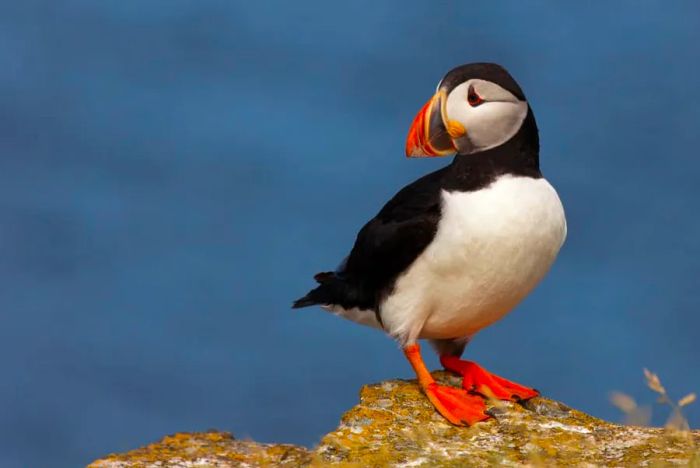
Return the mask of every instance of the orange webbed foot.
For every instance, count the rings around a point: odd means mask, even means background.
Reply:
[[[460,426],[470,426],[489,417],[485,412],[486,408],[484,401],[480,396],[468,394],[464,389],[447,386],[442,386],[435,383],[431,383],[422,388],[424,392],[437,411],[451,423]]]
[[[420,386],[437,411],[451,423],[459,426],[470,425],[489,418],[484,401],[480,396],[470,394],[462,388],[438,385],[426,367],[420,354],[420,348],[417,343],[404,347],[404,352],[415,372]]]
[[[537,390],[509,381],[501,377],[487,371],[474,362],[462,360],[454,356],[446,356],[440,356],[440,360],[445,369],[463,376],[463,388],[468,391],[472,392],[476,392],[488,397],[503,400],[510,400],[514,401],[530,399],[539,395]]]

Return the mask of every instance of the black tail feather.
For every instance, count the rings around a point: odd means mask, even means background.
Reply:
[[[291,307],[295,309],[307,307],[319,304],[316,300],[311,297],[313,292],[313,290],[303,297],[294,301]]]
[[[303,297],[293,302],[292,308],[301,308],[316,305],[321,305],[338,303],[340,298],[337,297],[343,288],[342,282],[334,272],[323,272],[315,275],[314,278],[320,285],[308,293]]]

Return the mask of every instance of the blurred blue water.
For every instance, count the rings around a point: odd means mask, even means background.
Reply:
[[[252,2],[163,0],[150,2],[3,1],[0,19],[0,352],[0,467],[77,467],[110,451],[123,451],[173,432],[218,428],[260,440],[313,444],[354,401],[361,383],[412,375],[395,345],[383,335],[314,310],[289,311],[289,302],[312,286],[311,274],[336,265],[349,249],[357,230],[400,186],[448,161],[407,160],[401,155],[408,123],[447,69],[463,62],[487,60],[505,64],[521,83],[535,110],[541,133],[543,170],[563,198],[569,221],[569,239],[549,277],[514,314],[476,337],[467,354],[487,367],[601,417],[620,417],[607,400],[609,390],[625,390],[646,403],[654,400],[640,378],[644,365],[658,372],[674,397],[699,389],[700,222],[697,209],[700,168],[700,6],[695,2],[480,2],[435,4],[426,2]],[[692,425],[700,426],[700,404],[687,410]]]

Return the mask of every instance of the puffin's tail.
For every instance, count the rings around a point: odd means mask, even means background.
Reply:
[[[318,287],[301,298],[298,299],[293,302],[292,307],[295,309],[307,307],[314,305],[320,304],[317,299],[314,298],[314,293]]]
[[[314,305],[323,305],[336,303],[338,298],[338,294],[344,287],[343,281],[337,276],[335,272],[323,272],[315,275],[314,278],[320,285],[309,292],[303,297],[293,302],[292,308],[299,308],[308,307]]]

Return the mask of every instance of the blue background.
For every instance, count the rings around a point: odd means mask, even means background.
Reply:
[[[361,384],[412,374],[395,344],[381,334],[313,309],[291,311],[288,304],[312,286],[311,274],[335,266],[349,250],[358,229],[401,186],[450,161],[405,159],[402,152],[409,122],[448,68],[469,61],[496,61],[506,66],[521,84],[533,106],[540,127],[543,171],[559,192],[568,214],[569,236],[556,265],[541,286],[508,318],[479,334],[466,353],[491,369],[600,417],[620,419],[608,400],[610,390],[621,389],[650,404],[654,398],[643,384],[642,367],[656,370],[675,398],[700,388],[700,247],[698,208],[700,164],[700,5],[690,2],[357,2],[105,1],[23,1],[2,1],[0,21],[0,461],[2,467],[75,467],[112,451],[125,451],[174,432],[217,428],[259,440],[314,444],[354,402]],[[687,409],[691,425],[700,426],[700,404]]]

